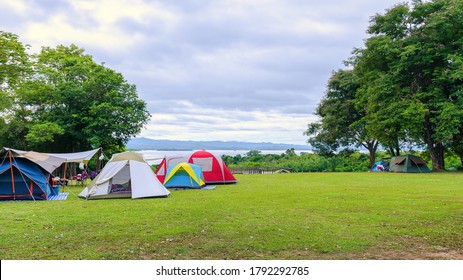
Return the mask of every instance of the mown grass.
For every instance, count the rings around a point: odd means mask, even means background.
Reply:
[[[66,201],[15,202],[1,202],[0,259],[208,259],[463,259],[463,173],[406,174],[376,173],[295,173],[291,174],[256,175],[237,175],[238,185],[220,185],[214,190],[173,191],[168,199],[120,199],[87,201],[70,194]],[[72,187],[64,190],[79,193],[82,187]]]

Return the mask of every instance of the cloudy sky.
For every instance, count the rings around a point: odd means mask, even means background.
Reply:
[[[147,102],[152,118],[140,136],[156,139],[187,140],[236,140],[240,141],[303,144],[307,141],[303,133],[308,123],[314,120],[313,113],[323,94],[332,71],[344,67],[342,62],[349,57],[353,47],[362,47],[370,17],[377,13],[381,13],[401,1],[341,0],[312,1],[306,0],[92,0],[0,0],[0,30],[17,34],[21,42],[32,45],[31,52],[38,53],[41,47],[74,44],[86,50],[95,60],[123,74],[128,82],[137,86],[139,97]]]

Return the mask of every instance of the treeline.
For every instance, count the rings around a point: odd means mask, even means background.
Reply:
[[[264,170],[289,169],[293,172],[365,172],[370,170],[370,158],[369,154],[358,151],[348,150],[344,150],[336,154],[329,156],[325,156],[313,153],[305,153],[298,156],[293,149],[289,149],[285,153],[279,154],[263,154],[258,150],[249,151],[245,156],[239,155],[234,156],[224,155],[221,157],[231,170],[254,169],[258,168]],[[462,170],[462,164],[459,157],[449,153],[445,158],[445,162],[448,170]],[[418,152],[416,151],[407,151],[408,152],[420,156],[429,163],[428,166],[431,167],[429,153],[425,151]],[[383,159],[388,160],[391,158],[387,152],[382,151],[375,154],[375,160],[378,161]]]
[[[361,147],[368,151],[370,167],[375,161],[379,147],[384,147],[390,156],[400,155],[410,147],[426,151],[433,170],[446,170],[447,166],[446,155],[450,153],[463,159],[463,0],[437,0],[427,1],[415,0],[410,3],[400,3],[380,14],[373,15],[367,32],[371,36],[365,40],[364,47],[355,49],[345,63],[347,67],[334,72],[328,82],[326,92],[315,112],[320,121],[310,123],[305,133],[309,138],[309,142],[318,154],[332,157],[342,147]]]

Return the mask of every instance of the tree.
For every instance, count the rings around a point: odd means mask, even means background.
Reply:
[[[347,147],[351,145],[362,146],[369,151],[370,157],[370,167],[375,163],[375,154],[378,147],[378,142],[375,138],[370,137],[366,129],[365,114],[362,108],[356,105],[357,101],[357,92],[360,87],[358,78],[353,70],[337,70],[331,77],[328,83],[326,94],[317,108],[315,114],[320,117],[320,121],[308,124],[308,129],[305,133],[309,138],[308,142],[319,151],[320,154],[328,155],[340,147]]]
[[[10,123],[12,118],[12,114],[15,98],[15,92],[31,72],[30,56],[26,53],[28,46],[23,44],[19,41],[17,36],[11,33],[0,31],[0,135],[0,145],[5,146],[9,143],[8,139],[13,139],[20,140],[15,137],[11,137],[11,129],[17,129],[22,130],[23,125],[18,122],[18,126],[10,127]]]
[[[11,33],[0,31],[0,99],[1,97],[0,107],[1,111],[9,107],[4,105],[11,105],[11,95],[15,88],[23,79],[26,75],[30,73],[30,63],[29,56],[26,52],[28,45],[24,45],[19,41],[17,36]]]
[[[463,73],[461,65],[463,50],[463,0],[435,0],[433,1],[415,1],[411,4],[400,4],[388,10],[383,15],[379,14],[372,18],[369,30],[370,38],[366,41],[365,48],[354,53],[354,67],[361,77],[366,111],[370,124],[374,123],[377,129],[373,131],[374,136],[386,135],[385,138],[391,140],[392,133],[396,132],[399,138],[406,138],[419,144],[424,144],[429,151],[434,170],[444,170],[444,148],[450,145],[456,135],[461,134],[463,119]]]
[[[376,51],[377,47],[384,44],[388,45],[392,43],[383,37],[369,39],[366,43],[366,48],[362,50],[358,49],[354,50],[354,56],[350,59],[349,63],[353,68],[359,80],[359,86],[356,97],[355,104],[357,110],[364,112],[363,120],[366,130],[371,137],[377,139],[383,147],[387,148],[391,156],[395,156],[400,155],[401,143],[406,142],[407,138],[402,128],[403,122],[402,116],[396,112],[402,112],[400,100],[395,100],[396,96],[390,93],[399,90],[393,79],[387,74],[389,69],[388,62],[391,58],[391,55],[383,51]]]
[[[30,146],[40,144],[40,148],[60,152],[78,151],[101,147],[109,153],[121,151],[129,138],[138,134],[149,118],[149,113],[146,108],[146,103],[138,98],[135,85],[129,85],[120,73],[94,62],[93,58],[75,45],[68,46],[59,46],[55,48],[43,48],[40,54],[36,55],[36,79],[29,83],[27,88],[19,93],[23,107],[32,108],[34,123],[42,128],[47,123],[50,127],[50,137],[40,139],[41,143],[29,142]],[[36,127],[31,127],[30,133],[40,129]],[[39,139],[36,137],[30,136],[26,139]]]
[[[289,148],[291,149],[287,149],[284,154],[281,155],[284,156],[288,158],[296,157],[297,155],[294,148]]]
[[[76,46],[43,47],[41,53],[31,56],[26,53],[27,46],[23,46],[15,34],[0,32],[0,116],[0,129],[3,145],[14,144],[15,148],[55,152],[74,152],[101,147],[109,154],[123,150],[128,139],[138,134],[147,122],[150,116],[144,101],[138,98],[135,85],[129,84],[120,73],[94,62],[92,57]]]

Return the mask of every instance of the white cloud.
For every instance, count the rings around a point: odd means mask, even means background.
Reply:
[[[27,12],[28,4],[24,1],[18,0],[14,1],[8,0],[0,0],[0,5],[2,8],[3,9],[7,10],[11,9],[11,10],[20,14],[24,14]]]
[[[136,43],[138,43],[143,39],[137,34],[131,36],[129,41],[126,37],[105,27],[96,27],[94,32],[89,32],[88,28],[84,27],[77,27],[68,22],[68,16],[60,14],[49,18],[47,22],[40,23],[36,23],[29,25],[25,35],[33,41],[36,42],[40,41],[45,46],[51,46],[53,47],[59,44],[74,44],[81,46],[95,47],[107,50],[113,52],[115,46],[122,49],[127,48]]]
[[[110,0],[93,1],[89,0],[75,0],[69,2],[69,9],[56,9],[39,20],[34,21],[27,24],[23,35],[33,42],[39,42],[40,46],[54,46],[60,44],[74,44],[89,49],[97,48],[113,54],[125,53],[135,46],[147,40],[149,34],[136,30],[136,28],[149,28],[150,24],[156,24],[159,29],[166,30],[173,28],[179,19],[177,15],[158,3],[152,2],[121,0],[116,1]],[[34,6],[27,8],[31,14],[35,13],[46,14],[46,7]],[[130,29],[130,24],[135,25],[135,30]]]
[[[78,14],[82,14],[89,15],[98,21],[100,25],[110,26],[119,20],[124,18],[128,18],[136,21],[142,24],[148,21],[152,18],[154,18],[168,24],[174,24],[177,20],[177,16],[156,2],[147,2],[140,0],[121,0],[117,1],[111,0],[101,0],[97,1],[89,0],[74,0],[70,3]]]
[[[315,121],[315,118],[302,114],[293,114],[283,115],[278,112],[271,112],[251,111],[245,112],[238,110],[217,110],[209,109],[205,111],[201,108],[191,108],[183,108],[184,113],[177,113],[174,115],[169,115],[164,113],[152,114],[151,120],[146,129],[142,132],[141,136],[159,139],[184,140],[221,140],[228,141],[271,142],[297,144],[305,144],[307,138],[301,134],[306,130],[308,121]]]

